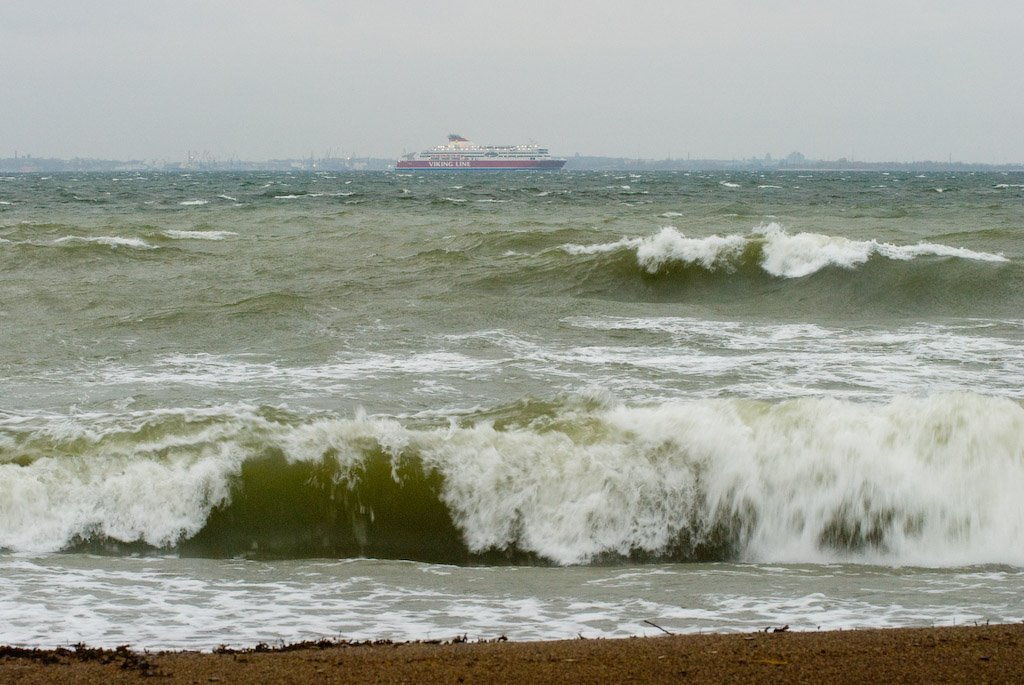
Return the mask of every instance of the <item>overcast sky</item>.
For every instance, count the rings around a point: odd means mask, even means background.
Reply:
[[[252,160],[326,154],[390,157],[439,143],[452,131],[486,145],[537,141],[557,154],[730,159],[801,152],[809,158],[879,161],[952,160],[997,163],[1024,162],[1024,0],[703,0],[667,2],[586,0],[490,2],[483,0],[0,0],[0,158],[14,155],[182,160],[188,151]]]

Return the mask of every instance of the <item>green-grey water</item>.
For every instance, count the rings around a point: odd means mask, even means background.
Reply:
[[[635,634],[645,618],[687,629],[749,629],[776,613],[794,626],[900,625],[970,619],[1019,620],[1024,514],[1017,496],[1024,484],[1024,316],[1024,174],[792,173],[366,173],[22,174],[0,178],[0,581],[10,591],[0,610],[9,627],[0,641],[47,645],[63,639],[115,642],[115,623],[139,635],[144,645],[201,646],[338,632],[366,637],[416,637],[461,627],[528,637]],[[179,589],[183,608],[161,622],[123,608],[162,583]],[[212,597],[222,602],[218,636],[189,630]],[[300,620],[325,591],[348,620]],[[682,611],[664,591],[682,583],[701,616]],[[514,579],[505,590],[469,591],[495,574]],[[873,589],[864,598],[834,578],[853,574]],[[456,598],[465,591],[475,599],[439,601],[412,618],[424,596]],[[351,584],[384,599],[364,604],[342,590]],[[84,587],[93,600],[84,619],[73,597]],[[30,606],[47,606],[45,621],[25,619]],[[921,603],[922,583],[948,587]],[[717,592],[728,577],[747,589]]]

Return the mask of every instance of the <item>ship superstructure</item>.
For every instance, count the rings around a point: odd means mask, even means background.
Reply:
[[[534,144],[488,146],[478,145],[457,134],[449,134],[447,144],[439,145],[420,152],[406,155],[396,163],[396,169],[441,170],[538,170],[543,169],[556,170],[562,168],[567,160],[551,157],[548,149]]]

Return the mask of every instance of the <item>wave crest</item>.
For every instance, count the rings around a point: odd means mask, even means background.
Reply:
[[[123,247],[146,250],[157,248],[140,238],[116,236],[67,236],[53,241],[53,245],[86,244],[96,244],[116,248]]]
[[[987,262],[1008,262],[1004,255],[974,251],[966,248],[927,243],[900,246],[875,240],[859,241],[843,237],[803,232],[790,235],[780,224],[772,223],[757,228],[747,235],[715,235],[699,238],[688,238],[672,226],[665,227],[658,233],[648,238],[624,238],[615,242],[592,245],[566,245],[562,248],[570,254],[581,255],[598,254],[623,250],[635,250],[638,263],[647,272],[653,274],[674,264],[698,266],[707,270],[736,269],[749,253],[764,272],[776,277],[799,278],[811,275],[828,267],[851,269],[863,264],[875,255],[893,260],[907,260],[925,256],[944,257]]]
[[[207,556],[373,556],[463,563],[482,559],[543,560],[566,565],[611,559],[656,560],[732,559],[799,562],[846,561],[932,565],[999,563],[1024,565],[1024,512],[1018,504],[1024,481],[1024,408],[1011,400],[956,394],[870,405],[826,399],[801,399],[774,404],[747,400],[707,400],[636,407],[581,400],[517,404],[446,426],[413,427],[393,418],[310,418],[267,407],[71,418],[8,417],[0,426],[0,547],[17,550],[49,550],[94,544],[141,543]]]

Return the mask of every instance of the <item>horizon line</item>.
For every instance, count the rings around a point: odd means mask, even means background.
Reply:
[[[0,168],[6,172],[29,173],[35,170],[27,166],[50,164],[79,166],[69,171],[85,171],[84,166],[138,166],[155,169],[162,167],[167,170],[239,166],[255,168],[259,165],[289,165],[314,169],[323,164],[346,162],[372,164],[376,167],[394,162],[399,157],[361,156],[322,156],[282,157],[251,159],[231,156],[222,158],[209,153],[193,156],[190,152],[184,160],[153,157],[141,157],[125,159],[77,156],[70,157],[36,156],[15,152],[14,157],[0,157]],[[597,163],[619,163],[638,165],[664,164],[695,166],[703,164],[724,165],[737,165],[764,169],[779,168],[791,169],[824,170],[823,165],[833,164],[838,169],[847,170],[857,167],[899,167],[928,166],[949,169],[960,167],[989,167],[1002,170],[1017,168],[1024,170],[1024,161],[1010,162],[988,162],[957,160],[920,159],[911,161],[884,160],[873,161],[843,157],[831,159],[813,159],[796,152],[780,158],[771,155],[736,158],[712,157],[649,157],[576,153],[563,157],[570,163],[574,160],[585,160]],[[22,169],[9,168],[21,165]]]

